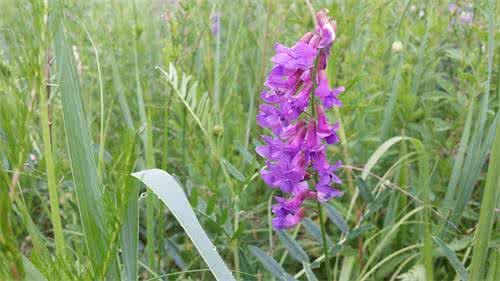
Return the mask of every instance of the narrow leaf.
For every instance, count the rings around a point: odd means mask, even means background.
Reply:
[[[464,266],[457,257],[456,255],[440,238],[433,236],[432,238],[436,244],[440,247],[446,257],[452,266],[459,275],[462,281],[467,281],[468,279],[468,275],[466,270]]]
[[[364,180],[360,177],[356,177],[356,182],[360,195],[363,199],[365,202],[369,203],[373,202],[374,198],[369,188]]]
[[[289,252],[292,257],[299,262],[310,262],[309,257],[305,251],[303,249],[287,232],[283,231],[278,231],[278,236]]]
[[[304,271],[306,275],[307,280],[310,281],[318,281],[318,279],[313,272],[309,263],[305,263],[304,261],[303,265]]]
[[[285,271],[273,258],[268,255],[263,251],[260,248],[253,246],[250,245],[249,248],[250,251],[259,261],[272,275],[280,280],[292,281],[297,280],[287,273]]]
[[[328,204],[323,204],[326,208],[327,215],[330,220],[333,223],[344,233],[348,233],[349,232],[349,228],[347,224],[341,215],[332,205]]]
[[[246,177],[244,176],[242,172],[241,172],[233,165],[228,161],[225,159],[222,160],[223,163],[226,167],[231,176],[232,176],[236,179],[241,182],[244,182]]]

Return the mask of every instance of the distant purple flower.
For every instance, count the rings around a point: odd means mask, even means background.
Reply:
[[[456,3],[449,3],[448,6],[448,11],[453,14],[454,13],[457,11],[458,7]]]
[[[308,32],[291,48],[275,43],[276,54],[270,59],[274,64],[264,84],[268,89],[262,92],[260,96],[264,103],[260,105],[256,119],[259,126],[270,129],[274,136],[262,136],[265,144],[256,148],[256,152],[266,159],[266,168],[261,171],[261,177],[267,185],[289,195],[288,197],[280,196],[275,197],[276,203],[271,207],[275,217],[272,221],[273,226],[278,229],[290,228],[299,223],[305,215],[305,210],[302,206],[305,200],[316,200],[323,203],[334,197],[341,196],[342,192],[332,187],[333,184],[342,184],[341,180],[334,172],[341,166],[340,161],[333,165],[328,162],[326,155],[326,146],[337,142],[338,122],[330,126],[323,109],[342,105],[337,96],[344,91],[344,87],[330,89],[326,73],[327,60],[336,35],[336,23],[329,19],[325,11],[321,11],[316,14],[318,24],[315,29],[315,33]],[[314,110],[311,99],[318,96]],[[305,115],[307,108],[311,108],[311,112]],[[316,112],[316,116],[312,115],[312,111]],[[316,77],[311,76],[316,72]]]
[[[472,4],[469,3],[463,4],[460,6],[455,3],[449,3],[448,6],[448,10],[453,17],[451,21],[450,25],[454,25],[457,21],[461,24],[464,25],[468,25],[472,24],[474,20],[473,15],[473,8]]]
[[[472,12],[466,11],[462,11],[460,14],[459,18],[461,23],[464,24],[472,24],[473,20],[473,16]]]
[[[215,36],[219,33],[220,27],[220,14],[219,12],[215,12],[210,16],[211,26],[211,31],[214,36]]]

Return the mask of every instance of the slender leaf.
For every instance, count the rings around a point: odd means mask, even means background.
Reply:
[[[347,224],[343,218],[333,206],[329,204],[323,204],[325,207],[327,214],[328,218],[344,233],[348,233],[349,232],[349,228]]]
[[[306,275],[307,280],[310,281],[318,281],[318,279],[313,272],[310,264],[304,262],[303,265],[304,270]]]
[[[434,241],[440,248],[443,252],[445,256],[448,260],[452,266],[459,275],[462,281],[467,281],[468,279],[468,275],[466,270],[464,266],[457,257],[454,251],[451,250],[440,238],[433,236],[432,238]]]
[[[297,280],[287,273],[285,271],[275,260],[259,248],[254,246],[249,246],[249,250],[270,273],[279,280],[290,281],[292,281]]]
[[[280,239],[287,249],[292,257],[299,262],[310,262],[309,257],[305,251],[303,249],[289,234],[284,231],[277,231],[279,239]]]
[[[356,184],[358,188],[360,196],[362,197],[365,202],[370,203],[374,201],[374,198],[368,186],[364,180],[360,177],[356,177]]]

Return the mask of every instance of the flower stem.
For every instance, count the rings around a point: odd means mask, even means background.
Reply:
[[[317,207],[319,215],[320,225],[322,237],[323,250],[325,258],[325,262],[327,278],[328,281],[331,281],[333,276],[331,270],[329,261],[328,248],[326,236],[326,229],[324,223],[323,224],[324,219],[322,205],[318,200]],[[316,81],[317,71],[319,59],[321,55],[321,49],[315,59],[315,62],[311,78],[312,80],[311,99],[310,97],[311,102],[313,122],[316,122],[316,114],[315,99],[314,95],[316,86]],[[315,181],[317,183],[317,177]]]
[[[320,226],[322,238],[323,249],[325,257],[325,262],[327,278],[328,281],[332,280],[333,275],[330,267],[328,251],[328,246],[326,236],[326,229],[324,221],[323,209],[321,203],[317,202],[318,213],[319,213]]]

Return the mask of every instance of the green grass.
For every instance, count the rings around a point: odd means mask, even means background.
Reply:
[[[176,219],[151,192],[130,177],[130,173],[149,168],[161,168],[172,174],[184,189],[200,223],[237,280],[294,280],[327,280],[326,259],[334,281],[423,280],[498,280],[500,275],[499,222],[499,172],[500,47],[498,43],[500,5],[492,0],[460,2],[460,8],[472,3],[473,24],[460,24],[459,15],[449,14],[447,1],[344,1],[312,0],[313,9],[328,8],[337,23],[337,36],[327,70],[332,86],[345,85],[341,108],[327,112],[330,119],[341,122],[340,143],[328,149],[330,160],[343,160],[344,196],[331,202],[321,219],[314,203],[308,206],[308,221],[285,234],[270,228],[270,197],[279,194],[264,185],[258,174],[265,162],[253,151],[264,131],[256,125],[255,118],[275,41],[290,45],[314,26],[306,1],[194,1],[147,0],[121,1],[60,1],[8,0],[0,2],[0,249],[0,280],[9,280],[79,280],[214,280],[213,275]],[[212,35],[210,16],[219,12],[222,20],[219,35]],[[403,48],[400,52],[391,49],[394,41],[401,41]],[[324,239],[319,222],[324,225]]]

